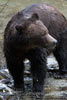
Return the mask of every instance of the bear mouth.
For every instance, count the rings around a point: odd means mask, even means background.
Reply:
[[[55,49],[56,45],[57,44],[53,45],[51,47],[51,45],[46,47],[47,54],[49,55],[51,53],[53,53],[51,52]]]

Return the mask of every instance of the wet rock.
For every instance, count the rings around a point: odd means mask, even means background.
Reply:
[[[12,93],[13,90],[6,85],[2,83],[0,83],[0,92],[6,93],[7,91],[9,94],[13,94]]]
[[[52,55],[54,54],[52,54],[48,56],[47,59],[47,69],[50,70],[58,70],[59,69],[58,64],[54,56]]]
[[[3,69],[1,70],[0,71],[0,77],[7,79],[11,78],[10,77],[8,69]]]
[[[0,96],[0,100],[4,100],[3,96]]]

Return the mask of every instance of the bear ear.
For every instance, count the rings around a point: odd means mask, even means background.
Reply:
[[[39,19],[39,17],[37,13],[33,13],[30,19],[32,21],[40,20]]]
[[[20,32],[26,29],[26,26],[21,24],[16,25],[15,27],[18,32]]]
[[[15,27],[17,31],[21,31],[22,29],[22,25],[16,25]]]

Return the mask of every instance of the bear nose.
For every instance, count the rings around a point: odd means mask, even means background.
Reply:
[[[56,40],[54,40],[53,43],[53,45],[56,45],[58,41]]]

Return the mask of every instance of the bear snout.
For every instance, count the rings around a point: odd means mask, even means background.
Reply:
[[[57,42],[57,40],[54,40],[53,43],[54,46],[56,46]]]
[[[50,35],[48,35],[50,34],[46,35],[46,39],[47,43],[46,41],[47,45],[47,48],[52,49],[54,49],[55,48],[58,41]]]

